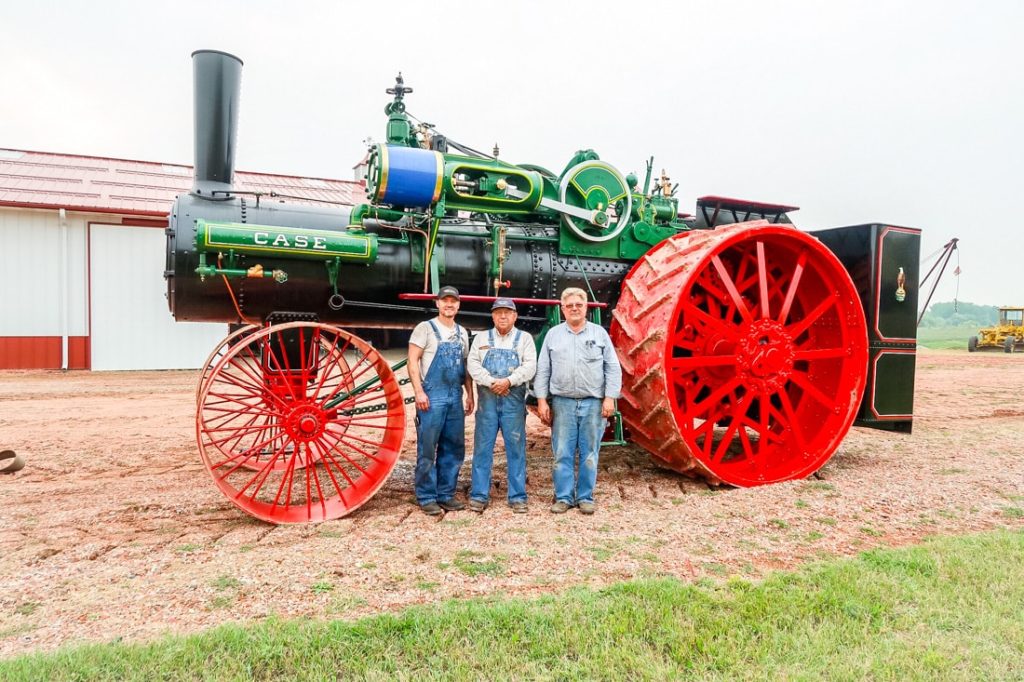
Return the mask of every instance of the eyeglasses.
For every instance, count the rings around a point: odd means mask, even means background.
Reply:
[[[583,303],[562,303],[562,307],[569,309],[585,308],[587,304]]]

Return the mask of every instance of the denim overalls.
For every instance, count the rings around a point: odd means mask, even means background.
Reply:
[[[455,496],[458,474],[465,457],[465,417],[462,395],[465,373],[461,328],[456,323],[454,340],[444,341],[432,319],[429,323],[438,341],[438,347],[422,384],[430,404],[426,411],[417,409],[417,459],[414,488],[418,504],[422,506],[434,502],[447,502]]]
[[[488,503],[492,476],[493,454],[497,433],[500,428],[505,444],[508,475],[508,503],[525,502],[527,498],[525,487],[525,399],[526,385],[512,386],[507,396],[498,396],[485,386],[478,387],[478,405],[476,416],[472,470],[472,485],[470,499]],[[491,347],[483,357],[482,366],[494,378],[507,378],[521,363],[517,350],[521,332],[516,330],[511,349],[494,348],[495,338],[493,328],[488,338]]]

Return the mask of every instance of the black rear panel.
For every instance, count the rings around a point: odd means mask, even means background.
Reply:
[[[912,426],[915,371],[920,247],[920,230],[876,223],[811,232],[840,259],[856,285],[867,318],[869,349],[867,386],[855,425],[910,433]],[[900,269],[904,272],[901,286]]]

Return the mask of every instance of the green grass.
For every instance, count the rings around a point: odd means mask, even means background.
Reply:
[[[600,590],[574,589],[560,595],[532,600],[491,599],[451,602],[348,622],[269,619],[248,627],[229,625],[188,637],[170,637],[145,645],[99,644],[0,661],[0,680],[204,679],[231,680],[352,679],[397,680],[555,679],[559,680],[768,679],[1000,680],[1024,678],[1024,531],[1001,531],[970,536],[937,538],[913,548],[870,550],[855,558],[812,565],[794,573],[776,573],[757,583],[734,577],[724,581],[701,579],[696,585],[665,578],[622,583]]]
[[[481,575],[492,576],[502,575],[505,571],[506,557],[502,555],[496,555],[492,557],[485,556],[481,553],[468,550],[463,550],[458,552],[452,563],[456,567],[465,574],[472,577]]]
[[[919,327],[917,331],[918,344],[933,349],[954,349],[966,351],[968,338],[977,334],[979,328],[971,326],[943,326],[939,327]]]

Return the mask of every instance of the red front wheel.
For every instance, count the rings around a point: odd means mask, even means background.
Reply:
[[[197,438],[201,456],[216,485],[235,505],[257,518],[274,523],[299,523],[340,518],[362,505],[382,486],[397,462],[405,432],[405,407],[397,379],[385,359],[365,341],[341,329],[322,324],[298,322],[264,328],[229,349],[211,371],[202,390],[197,411]]]

